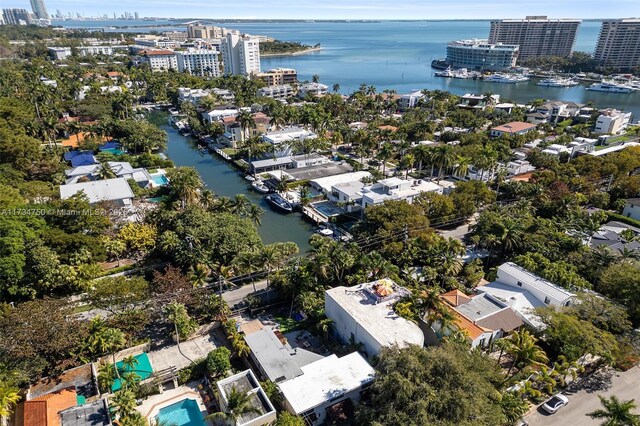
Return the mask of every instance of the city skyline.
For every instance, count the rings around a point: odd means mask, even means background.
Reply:
[[[105,10],[105,5],[88,0],[59,0],[45,2],[49,10],[61,9],[65,13],[70,12],[87,16],[120,15],[125,11],[138,11],[141,16],[151,16],[171,18],[252,19],[468,19],[521,18],[527,15],[547,15],[553,18],[569,18],[592,19],[630,17],[634,15],[632,10],[638,0],[614,0],[607,2],[596,0],[572,1],[560,2],[547,0],[519,5],[517,9],[513,7],[513,2],[506,0],[490,0],[479,7],[476,0],[456,0],[451,2],[426,4],[418,0],[402,0],[391,4],[383,0],[351,0],[347,1],[329,0],[320,4],[308,1],[276,0],[267,1],[256,4],[249,0],[241,0],[231,3],[219,1],[204,3],[191,0],[184,1],[174,0],[140,0],[135,2],[116,0],[109,3],[109,10]],[[7,0],[2,3],[4,8],[29,8],[29,2],[25,0]],[[194,16],[194,9],[184,6],[193,6],[198,8],[198,13]]]

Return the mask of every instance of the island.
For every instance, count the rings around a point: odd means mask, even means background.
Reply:
[[[260,45],[260,53],[262,57],[279,56],[293,56],[317,51],[321,50],[320,42],[313,46],[291,41],[282,41],[276,39],[276,40],[261,42]]]

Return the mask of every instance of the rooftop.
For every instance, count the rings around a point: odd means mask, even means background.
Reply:
[[[280,390],[295,412],[299,414],[331,400],[336,399],[349,392],[361,387],[374,379],[375,371],[358,352],[354,352],[341,358],[332,355],[303,367],[302,370],[303,374],[296,378],[279,384]]]
[[[400,347],[405,347],[410,344],[423,345],[425,336],[417,325],[410,321],[398,316],[393,309],[393,304],[400,299],[410,294],[408,290],[396,284],[389,278],[350,287],[339,286],[325,291],[325,299],[331,299],[353,318],[356,323],[363,328],[382,346],[398,345]]]

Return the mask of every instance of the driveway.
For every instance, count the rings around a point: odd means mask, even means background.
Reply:
[[[635,399],[640,404],[640,367],[636,366],[625,372],[618,372],[608,369],[599,371],[579,381],[573,389],[565,392],[569,399],[569,404],[561,409],[554,415],[548,415],[538,407],[524,419],[532,426],[560,426],[573,425],[588,426],[592,425],[596,426],[601,424],[603,420],[591,419],[587,414],[601,407],[598,395],[608,397],[615,395],[621,400]]]

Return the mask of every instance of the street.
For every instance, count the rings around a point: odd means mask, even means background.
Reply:
[[[621,400],[635,399],[640,404],[640,367],[636,366],[625,372],[620,372],[609,370],[599,371],[579,382],[576,390],[563,392],[569,399],[569,404],[561,409],[555,414],[549,415],[542,411],[540,407],[536,407],[525,419],[530,426],[559,426],[576,425],[585,426],[602,424],[602,420],[589,418],[586,414],[601,408],[600,401],[598,395],[608,397],[615,395]],[[636,414],[640,414],[639,409]]]

